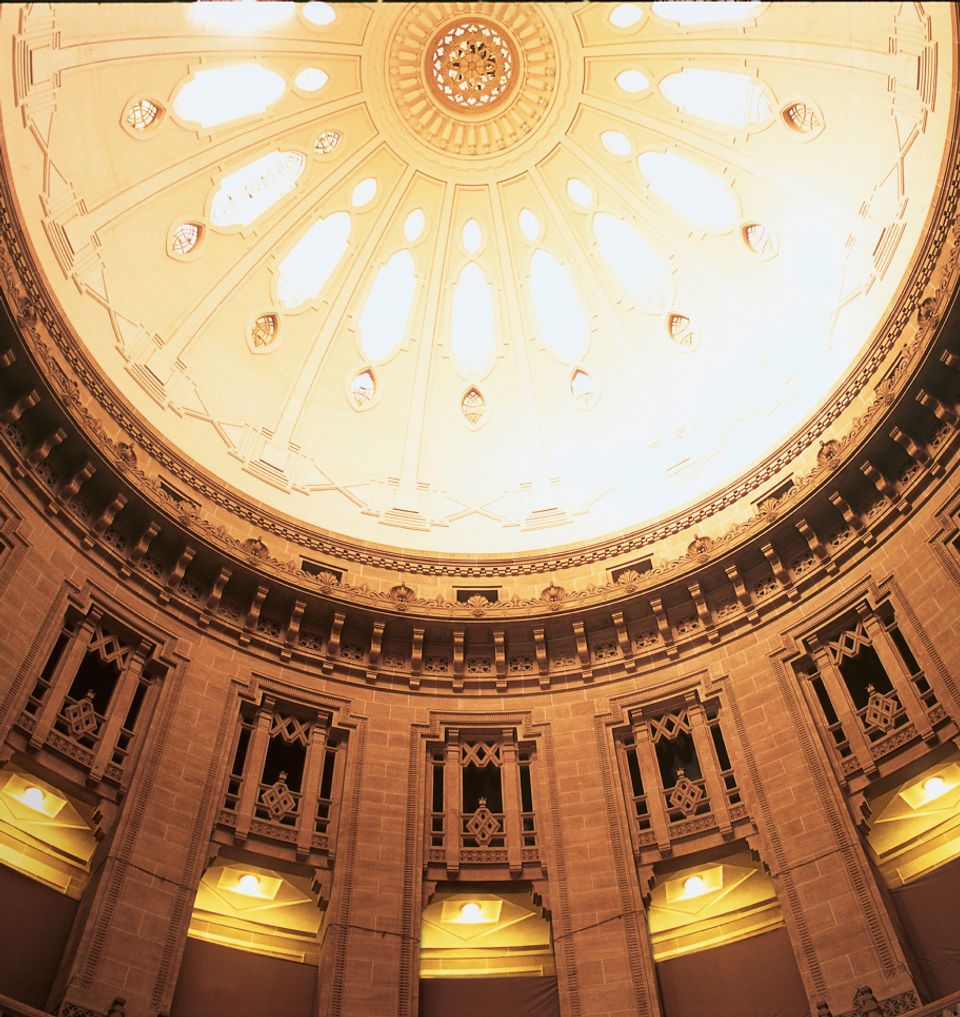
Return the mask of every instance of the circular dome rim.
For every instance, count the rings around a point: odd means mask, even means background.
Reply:
[[[664,535],[693,531],[728,506],[739,502],[799,459],[830,429],[831,419],[820,425],[821,418],[830,417],[838,400],[849,391],[853,399],[874,381],[886,355],[897,345],[900,336],[891,334],[907,303],[919,303],[939,252],[933,250],[938,223],[946,219],[947,177],[960,175],[957,159],[960,142],[956,128],[960,107],[960,97],[953,91],[948,133],[949,143],[942,155],[936,190],[936,201],[927,213],[922,242],[911,254],[910,267],[898,284],[896,294],[859,355],[812,414],[775,446],[760,462],[678,510],[669,511],[636,527],[626,526],[596,539],[561,542],[539,550],[468,552],[405,550],[397,545],[354,537],[308,523],[265,503],[217,477],[181,448],[166,441],[161,433],[143,417],[92,358],[47,282],[26,230],[20,238],[30,252],[31,270],[42,282],[43,299],[54,308],[61,338],[69,337],[69,353],[63,343],[59,348],[82,376],[93,377],[105,397],[99,397],[88,383],[85,389],[145,454],[240,521],[242,534],[259,530],[268,538],[273,535],[303,549],[349,562],[378,557],[377,567],[402,573],[439,560],[447,564],[451,573],[479,577],[494,567],[498,576],[576,568],[584,560],[594,564],[641,550],[651,550]],[[4,152],[2,169],[8,204],[17,210],[16,221],[22,223],[17,195],[8,177],[7,159]],[[802,439],[803,447],[783,463],[772,466]],[[856,385],[853,381],[875,357],[877,361]],[[852,444],[829,472],[839,468],[852,451]],[[954,32],[960,23],[960,11],[951,9]],[[138,435],[126,430],[129,419],[135,421]],[[923,280],[918,277],[925,262],[930,268]],[[739,487],[740,493],[730,501],[728,492]],[[958,58],[956,48],[953,53],[954,72]],[[225,507],[224,497],[235,505]]]

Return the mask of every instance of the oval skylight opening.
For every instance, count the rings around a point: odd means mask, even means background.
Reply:
[[[471,217],[464,225],[462,229],[461,237],[464,248],[470,253],[474,253],[479,250],[482,243],[483,237],[482,231],[479,223]]]
[[[377,183],[375,178],[369,177],[359,182],[353,189],[351,197],[351,202],[353,206],[359,208],[369,203],[375,196],[377,189]]]
[[[284,23],[292,16],[296,4],[292,2],[247,2],[225,3],[218,0],[201,0],[188,6],[189,16],[195,24],[232,32],[242,33],[263,31]]]
[[[315,223],[301,238],[280,263],[277,276],[277,297],[287,311],[295,310],[316,299],[325,283],[345,252],[351,227],[350,216],[345,212],[337,212]]]
[[[419,239],[422,234],[425,227],[425,215],[422,209],[418,208],[411,212],[406,219],[403,228],[404,236],[409,242],[413,242]]]
[[[732,228],[737,218],[737,203],[727,183],[705,169],[674,153],[648,152],[637,157],[638,166],[655,194],[696,225],[711,230],[722,232]]]
[[[311,92],[318,91],[325,85],[328,80],[328,76],[322,69],[312,67],[301,70],[296,76],[294,80],[295,86],[302,91]]]
[[[616,77],[616,82],[620,89],[629,94],[634,94],[642,92],[646,90],[650,87],[650,81],[643,73],[635,69],[627,69],[619,73]]]
[[[601,141],[604,147],[610,154],[620,157],[629,157],[632,153],[632,145],[628,138],[619,131],[608,130],[601,133]]]
[[[336,17],[336,13],[330,4],[323,2],[309,2],[300,6],[300,10],[304,18],[310,23],[316,26],[321,27],[332,23]]]
[[[643,16],[643,10],[636,3],[624,3],[616,6],[609,14],[609,22],[616,27],[626,29],[632,28],[642,20]]]
[[[495,339],[494,304],[490,286],[482,270],[473,262],[464,267],[454,288],[452,309],[450,346],[453,359],[458,371],[467,376],[479,377],[487,372],[493,363],[496,348]]]
[[[282,96],[287,86],[282,76],[258,64],[242,64],[196,71],[188,81],[180,87],[174,100],[173,111],[183,120],[207,128],[260,114]]]
[[[712,0],[706,3],[699,0],[668,0],[664,2],[657,0],[652,5],[652,12],[661,18],[683,26],[718,26],[755,17],[762,5],[760,0]]]
[[[588,319],[581,304],[576,287],[566,270],[552,255],[538,248],[531,261],[530,290],[539,326],[540,339],[556,358],[566,363],[572,363],[581,359],[586,350],[588,342]]]
[[[271,152],[223,178],[213,198],[211,208],[211,221],[213,225],[223,228],[234,226],[247,226],[293,189],[306,164],[306,159],[300,152]]]
[[[592,190],[586,183],[577,178],[572,178],[567,181],[567,191],[570,198],[573,202],[582,208],[590,208],[593,204],[594,199]]]
[[[413,259],[409,251],[401,250],[396,253],[379,269],[369,296],[358,320],[358,330],[360,346],[365,358],[375,363],[387,359],[398,349],[404,337],[416,287]]]
[[[537,242],[540,238],[542,230],[540,221],[536,215],[528,208],[523,208],[519,214],[518,218],[518,222],[520,230],[525,239],[532,243]]]
[[[764,91],[755,78],[751,75],[719,71],[687,68],[680,72],[668,75],[660,83],[659,88],[664,97],[682,111],[725,126],[740,128],[765,122],[771,116],[771,107]]]
[[[601,212],[593,217],[593,233],[603,258],[623,289],[637,306],[645,312],[653,314],[662,312],[671,304],[674,296],[673,276],[667,264],[634,227],[610,214]]]

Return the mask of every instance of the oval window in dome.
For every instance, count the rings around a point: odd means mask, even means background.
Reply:
[[[680,72],[668,75],[660,83],[659,88],[664,97],[684,112],[726,126],[741,128],[766,122],[771,114],[771,108],[765,92],[756,79],[750,75],[720,71],[687,68]]]
[[[403,230],[405,238],[411,243],[417,241],[423,233],[426,222],[424,211],[419,208],[412,211],[405,220]]]
[[[322,27],[332,23],[336,18],[336,13],[333,7],[328,3],[317,0],[312,0],[300,6],[300,11],[304,18],[311,24],[318,27]]]
[[[523,208],[520,212],[518,218],[518,223],[521,233],[527,241],[534,243],[539,240],[542,232],[542,227],[539,219],[534,212],[527,208]]]
[[[572,280],[564,267],[548,252],[538,248],[531,259],[530,290],[538,322],[540,337],[544,344],[556,358],[566,363],[576,362],[583,357],[588,343],[589,323]]]
[[[601,133],[601,141],[606,151],[612,155],[620,157],[629,157],[632,153],[632,145],[628,138],[620,132],[612,130],[608,130]]]
[[[673,276],[668,265],[634,227],[609,213],[599,212],[593,217],[593,232],[601,255],[623,289],[638,307],[646,313],[662,313],[674,298]]]
[[[375,197],[377,190],[377,184],[376,179],[372,177],[368,177],[358,183],[354,188],[351,195],[351,202],[353,206],[358,208],[368,204]]]
[[[725,232],[733,227],[737,216],[737,203],[728,184],[714,174],[674,153],[649,152],[638,155],[637,164],[656,195],[693,223],[705,229]]]
[[[455,366],[465,376],[482,377],[493,364],[496,349],[495,336],[494,303],[491,288],[481,268],[472,262],[463,267],[453,292],[450,342],[451,352]]]
[[[409,251],[401,250],[394,254],[378,271],[368,298],[358,319],[358,331],[360,346],[365,358],[376,364],[390,357],[399,347],[403,341],[416,287],[413,259]]]
[[[650,81],[641,71],[634,69],[627,69],[618,73],[615,80],[620,89],[628,94],[636,94],[647,90],[650,86]]]
[[[288,151],[269,153],[222,179],[211,203],[210,221],[216,226],[223,228],[249,225],[293,189],[306,164],[306,158],[299,152]]]
[[[180,119],[190,123],[195,123],[206,129],[260,114],[281,97],[286,89],[286,84],[282,76],[258,64],[252,63],[198,70],[178,90],[173,103],[173,110]]]
[[[481,228],[479,224],[475,219],[471,218],[464,224],[461,234],[461,240],[466,251],[470,253],[474,253],[478,251],[483,241],[483,236]]]
[[[609,22],[616,27],[624,29],[628,29],[633,27],[641,21],[643,17],[643,10],[637,3],[621,3],[611,10],[609,16]]]
[[[578,178],[572,178],[567,181],[567,193],[571,200],[577,205],[582,208],[588,209],[593,205],[594,197],[591,188],[583,181]]]
[[[322,69],[314,67],[307,67],[298,72],[294,80],[295,86],[302,91],[309,92],[314,92],[319,90],[328,82],[328,76]]]
[[[351,227],[350,216],[345,212],[337,212],[311,226],[280,263],[277,274],[277,293],[279,301],[287,311],[295,310],[316,299],[325,283],[345,252]]]

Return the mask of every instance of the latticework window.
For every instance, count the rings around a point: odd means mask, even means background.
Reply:
[[[139,99],[132,103],[126,114],[126,124],[135,131],[143,131],[155,123],[161,112],[161,107],[156,103],[147,99]]]
[[[350,390],[353,403],[359,408],[369,404],[375,395],[376,389],[375,379],[370,369],[365,369],[357,374],[351,381]]]
[[[341,132],[334,130],[325,130],[319,134],[314,143],[313,149],[316,155],[324,155],[332,153],[337,147],[341,140]]]
[[[202,234],[202,226],[194,222],[186,222],[177,226],[172,235],[170,247],[172,255],[183,257],[188,254],[196,248]]]
[[[803,102],[794,102],[785,107],[782,112],[782,116],[789,127],[801,133],[810,133],[818,129],[822,124],[817,110],[810,104]]]
[[[273,313],[266,313],[257,317],[251,329],[251,339],[254,346],[265,349],[272,345],[276,342],[279,332],[279,320],[277,315]]]
[[[668,333],[672,341],[679,346],[688,349],[692,348],[696,342],[696,334],[692,326],[690,318],[681,314],[675,313],[668,316],[667,323]]]
[[[751,223],[743,226],[742,233],[744,241],[751,250],[760,257],[772,257],[777,251],[777,244],[775,234],[766,226],[759,223]]]
[[[299,853],[327,849],[332,814],[336,764],[339,742],[323,715],[277,702],[267,695],[259,707],[243,705],[234,741],[234,759],[227,782],[221,822],[242,839],[251,834],[295,845]]]
[[[569,383],[571,395],[581,406],[588,408],[596,402],[597,392],[596,385],[592,377],[585,371],[578,368],[573,372]]]
[[[477,424],[483,419],[486,409],[486,404],[482,395],[478,389],[473,386],[463,397],[461,403],[461,410],[467,422],[473,425]]]

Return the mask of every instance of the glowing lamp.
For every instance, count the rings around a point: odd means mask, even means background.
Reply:
[[[258,876],[248,873],[241,876],[238,882],[237,889],[240,892],[252,896],[258,895],[260,891],[261,882]]]
[[[687,897],[693,897],[701,895],[707,891],[706,883],[702,876],[698,875],[694,875],[686,879],[683,884],[684,894]]]
[[[26,788],[22,793],[19,800],[25,805],[32,809],[39,811],[43,811],[44,802],[46,797],[44,792],[41,788],[31,785]]]
[[[482,910],[479,904],[475,902],[466,902],[460,908],[460,912],[462,920],[468,922],[477,922],[481,920],[482,916]]]
[[[924,794],[927,800],[932,800],[944,794],[949,788],[947,782],[940,776],[933,776],[926,780],[923,785]]]

